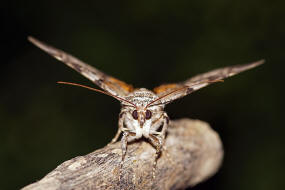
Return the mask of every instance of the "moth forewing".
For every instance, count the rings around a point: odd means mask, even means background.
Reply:
[[[111,94],[121,97],[126,95],[133,91],[133,86],[126,83],[108,75],[97,69],[89,65],[75,57],[59,49],[52,47],[52,46],[40,41],[33,37],[29,36],[28,39],[33,44],[65,64],[78,72],[85,77],[90,80],[104,90],[110,93]]]
[[[154,92],[159,96],[164,98],[161,98],[161,102],[166,104],[183,97],[202,88],[214,83],[224,81],[222,80],[232,76],[233,76],[241,72],[251,69],[260,65],[264,63],[266,61],[264,60],[260,60],[255,62],[247,64],[242,65],[238,65],[232,66],[216,69],[212,71],[201,74],[199,74],[186,80],[186,81],[178,83],[166,84],[164,84],[155,88],[154,87]],[[183,89],[186,85],[188,88]]]

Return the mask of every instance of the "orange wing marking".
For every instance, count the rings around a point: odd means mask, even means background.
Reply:
[[[117,79],[112,77],[108,77],[108,82],[109,84],[107,85],[117,85],[122,88],[126,91],[128,92],[132,92],[134,90],[133,86],[126,83]]]
[[[157,87],[152,90],[157,94],[160,94],[166,92],[171,91],[182,86],[179,85],[177,84],[172,83],[174,84],[165,84]]]

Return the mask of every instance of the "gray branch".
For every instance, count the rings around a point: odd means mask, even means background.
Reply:
[[[190,186],[193,186],[205,180],[214,174],[218,169],[221,163],[223,156],[223,150],[221,141],[217,133],[211,129],[207,123],[197,120],[182,119],[170,122],[170,126],[168,132],[165,145],[167,150],[163,152],[157,163],[156,178],[152,179],[152,165],[154,160],[155,150],[149,143],[143,140],[129,144],[127,153],[122,171],[121,179],[119,181],[119,168],[121,157],[120,141],[114,144],[95,151],[87,155],[73,158],[63,163],[40,180],[23,188],[23,190],[56,190],[103,189],[155,189],[159,190],[176,189],[184,189]]]

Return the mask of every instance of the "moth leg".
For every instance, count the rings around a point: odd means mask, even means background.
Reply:
[[[169,118],[167,114],[166,113],[162,113],[159,117],[160,118],[158,118],[152,122],[151,133],[151,134],[160,135],[165,135],[165,134],[167,130],[167,128],[166,123],[168,126],[169,122]],[[161,131],[158,131],[159,130]]]
[[[160,138],[155,137],[157,136],[151,135],[149,137],[149,141],[150,140],[152,145],[155,146],[156,150],[154,162],[153,161],[152,173],[153,179],[157,176],[155,176],[157,161],[158,159],[161,154],[162,151],[163,141],[165,141]]]
[[[119,176],[119,181],[121,178],[121,173],[123,165],[124,160],[126,155],[127,150],[127,146],[128,140],[129,132],[123,132],[123,135],[121,141],[121,145],[122,155],[120,165],[119,171],[120,169]]]
[[[115,141],[116,143],[121,133],[122,132],[121,127],[119,127],[115,136],[110,143],[111,144],[115,143]]]
[[[165,119],[161,121],[163,122],[156,122],[156,125],[162,126],[162,128],[161,132],[155,132],[155,133],[150,135],[150,138],[149,138],[152,144],[156,147],[156,151],[155,158],[153,164],[153,178],[155,178],[155,174],[156,170],[157,161],[162,152],[163,148],[165,151],[164,145],[166,132],[168,127],[169,119],[166,113],[162,115],[164,116],[162,117]],[[153,135],[156,134],[157,136]]]
[[[172,157],[171,157],[167,148],[168,147],[164,145],[162,148],[163,152],[164,155],[165,153],[165,155],[169,161],[170,161],[173,166],[175,165],[175,163]]]
[[[113,143],[117,142],[118,139],[122,131],[120,127],[119,127],[117,132],[115,136],[109,144],[113,144]]]
[[[119,138],[124,126],[123,122],[124,124],[124,117],[123,117],[125,113],[126,112],[122,112],[119,116],[118,124],[118,128],[117,132],[115,136],[109,144],[113,144],[113,143],[117,142],[118,138]]]
[[[127,147],[129,132],[125,132],[124,131],[123,136],[121,140],[121,145],[122,155],[120,165],[120,169],[122,168],[123,162],[127,151]]]
[[[165,151],[167,158],[169,155],[167,151],[166,146],[164,146],[166,135],[166,134],[168,127],[169,122],[169,118],[165,112],[164,115],[164,120],[162,129],[160,133],[157,137],[160,141],[162,144],[162,149]]]
[[[164,114],[164,121],[163,126],[161,132],[160,136],[159,134],[158,136],[162,138],[164,141],[166,133],[168,128],[169,120],[169,118],[165,112]]]

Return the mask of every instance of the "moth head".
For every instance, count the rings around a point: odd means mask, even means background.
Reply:
[[[136,109],[132,111],[132,116],[134,120],[138,120],[138,122],[141,128],[143,126],[146,121],[146,120],[150,120],[152,117],[152,111],[147,109],[148,110],[140,109]]]
[[[123,101],[122,104],[122,111],[129,113],[129,117],[134,120],[134,123],[136,123],[141,127],[143,127],[145,123],[151,123],[152,119],[160,112],[164,110],[164,105],[162,104],[158,106],[153,106],[149,105],[149,103],[157,99],[159,97],[154,93],[144,88],[139,88],[141,89],[137,89],[123,98],[132,103],[132,105],[131,105],[127,102]],[[136,106],[131,106],[134,105]]]

